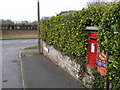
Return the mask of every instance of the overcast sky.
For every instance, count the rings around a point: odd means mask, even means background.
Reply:
[[[0,0],[0,19],[9,19],[17,21],[24,20],[33,21],[37,20],[37,2],[38,0],[5,0]],[[38,1],[40,1],[40,17],[52,16],[57,14],[61,12],[61,11],[76,10],[80,10],[84,7],[86,6],[86,2],[91,1],[96,1],[94,0],[40,0]],[[110,1],[112,0],[108,0],[106,1]]]

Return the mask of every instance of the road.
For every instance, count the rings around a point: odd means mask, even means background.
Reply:
[[[22,88],[22,82],[20,69],[19,64],[19,59],[18,54],[20,50],[21,49],[22,49],[27,46],[33,45],[37,45],[37,39],[25,39],[23,40],[3,40],[2,43],[2,88]]]
[[[24,82],[28,89],[29,88],[64,88],[79,88],[79,87],[78,83],[71,78],[62,70],[58,67],[52,62],[48,60],[49,59],[42,55],[41,55],[37,57],[26,57],[23,55],[24,57],[22,58],[23,62],[23,64],[22,66],[24,70],[23,69],[24,76],[25,78],[23,79],[27,82]],[[20,60],[19,55],[20,50],[24,48],[25,47],[33,45],[37,45],[37,39],[26,39],[22,40],[3,40],[2,43],[2,88],[21,88],[23,87],[22,78],[22,74],[20,69],[19,60]],[[30,52],[31,54],[31,51]]]

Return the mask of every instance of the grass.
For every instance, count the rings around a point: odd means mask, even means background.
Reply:
[[[39,47],[37,46],[29,46],[31,47],[26,47],[25,50],[36,49]],[[32,57],[34,57],[38,56],[38,53],[34,53],[33,55],[32,53]]]
[[[35,46],[31,46],[29,47],[24,48],[26,49],[37,49],[39,47]]]
[[[4,38],[0,38],[0,40],[10,40],[23,39],[38,39],[34,37],[2,37]]]

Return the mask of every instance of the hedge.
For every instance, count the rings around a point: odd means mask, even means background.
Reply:
[[[108,55],[108,59],[107,59],[108,61],[107,76],[110,81],[111,79],[112,84],[113,82],[113,87],[115,88],[119,88],[120,90],[120,2],[119,2],[115,4],[112,4],[114,5],[110,7],[107,12],[105,12],[102,19],[100,23],[99,36],[99,43],[101,50],[102,52],[102,50]]]
[[[41,19],[40,22],[40,38],[47,43],[47,44],[52,45],[59,50],[71,56],[82,58],[80,57],[84,58],[80,60],[84,62],[87,55],[88,37],[88,33],[90,32],[85,31],[86,26],[97,26],[99,29],[99,41],[98,39],[100,50],[107,54],[108,56],[107,61],[108,59],[107,78],[103,78],[107,76],[104,76],[100,75],[97,71],[96,74],[99,77],[95,77],[94,83],[94,87],[104,88],[104,83],[100,82],[99,78],[101,78],[104,82],[107,79],[111,80],[112,82],[116,81],[117,82],[113,83],[113,88],[120,88],[120,46],[119,48],[120,42],[120,38],[119,40],[120,34],[120,2],[116,2],[118,3],[109,3],[97,5],[92,5],[89,7],[85,9],[83,8],[82,10],[73,12],[65,13],[55,16],[50,17],[52,18]],[[85,63],[84,66],[86,65]]]

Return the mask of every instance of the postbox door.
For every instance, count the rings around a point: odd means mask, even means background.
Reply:
[[[97,43],[98,36],[95,35],[99,33],[90,33],[89,36],[88,50],[88,61],[87,65],[91,67],[91,68],[95,68],[96,66],[96,59],[98,46],[98,41]]]

